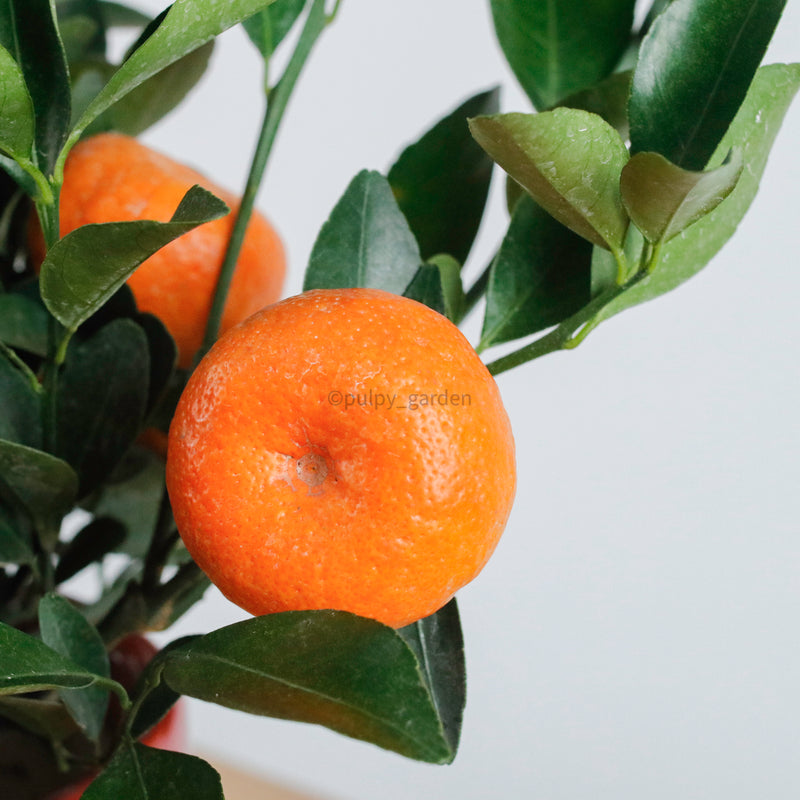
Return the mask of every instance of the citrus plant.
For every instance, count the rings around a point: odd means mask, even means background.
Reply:
[[[492,375],[582,343],[601,322],[679,286],[703,268],[731,236],[753,200],[779,125],[800,84],[800,64],[760,66],[786,0],[654,0],[636,25],[633,0],[538,2],[534,0],[489,0],[499,45],[530,101],[530,108],[501,113],[499,90],[481,91],[443,115],[385,171],[356,174],[318,234],[305,273],[303,294],[264,309],[221,336],[231,323],[277,298],[283,268],[280,242],[252,207],[277,131],[304,65],[339,6],[316,0],[177,0],[154,19],[107,0],[3,0],[0,7],[0,752],[0,795],[34,799],[87,780],[84,798],[223,796],[217,772],[202,760],[160,748],[154,734],[182,694],[255,714],[317,723],[412,758],[446,764],[456,756],[465,696],[464,650],[454,592],[480,570],[502,531],[514,493],[513,441]],[[177,106],[204,73],[216,35],[240,23],[264,59],[264,115],[242,200],[205,182],[196,172],[145,150],[132,138]],[[210,579],[255,617],[173,642],[125,680],[113,665],[132,635],[167,629],[206,592]],[[462,278],[484,213],[492,173],[507,180],[508,228],[490,264],[467,286]],[[70,599],[68,580],[115,555],[125,566],[86,603]],[[128,28],[132,44],[118,64],[109,60],[109,31]],[[479,309],[484,318],[479,341],[471,347],[456,327]],[[171,431],[166,463],[143,433]],[[64,521],[78,508],[90,521],[67,538]],[[213,241],[201,256],[179,254],[210,231]],[[273,52],[289,49],[276,81]],[[242,264],[256,282],[239,289]]]

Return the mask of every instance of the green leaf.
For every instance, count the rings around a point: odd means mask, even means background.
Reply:
[[[402,637],[414,653],[435,707],[443,725],[444,733],[454,754],[458,748],[464,708],[466,700],[466,678],[464,644],[459,615],[455,599],[452,599],[447,605],[431,616],[398,630],[398,634]]]
[[[145,14],[124,4],[110,0],[100,0],[99,4],[104,18],[105,24],[107,28],[116,27],[141,27],[145,26],[149,23],[151,18]]]
[[[786,112],[800,85],[800,64],[766,66],[759,69],[747,98],[709,164],[710,169],[722,164],[728,153],[735,148],[741,150],[745,168],[735,189],[716,209],[674,238],[662,248],[660,262],[653,272],[604,308],[595,320],[602,321],[625,309],[652,299],[670,291],[700,271],[733,234],[755,196],[773,142]]]
[[[593,243],[616,252],[622,247],[628,225],[628,217],[622,205],[619,190],[620,173],[628,159],[628,152],[617,131],[597,115],[577,109],[559,108],[536,114],[511,113],[477,118],[470,121],[471,132],[478,142],[506,172],[526,189],[537,202],[559,221]]]
[[[690,170],[704,169],[741,105],[787,0],[675,0],[656,20],[642,43],[633,81],[629,107],[632,152],[647,151],[658,152],[677,165]]]
[[[4,0],[0,5],[0,43],[14,58],[21,69],[33,104],[35,123],[35,145],[38,157],[38,166],[44,172],[50,172],[65,140],[70,121],[70,91],[66,58],[56,23],[54,0]]]
[[[70,737],[82,733],[61,702],[54,696],[52,700],[39,696],[28,697],[11,695],[0,696],[0,716],[46,740],[53,742],[61,742]]]
[[[91,564],[100,563],[107,554],[115,550],[124,542],[126,534],[126,528],[120,521],[107,517],[97,517],[81,529],[75,536],[64,548],[60,555],[55,572],[55,580],[56,584],[64,582]]]
[[[100,59],[104,58],[106,50],[105,23],[103,13],[98,0],[56,0],[59,31],[62,39],[68,63],[71,64],[79,59],[90,58]]]
[[[214,42],[210,41],[166,67],[132,90],[100,116],[86,131],[90,133],[105,130],[112,130],[136,137],[163,118],[181,103],[204,75],[214,48]]]
[[[59,455],[75,469],[80,477],[80,496],[84,496],[95,487],[104,481],[136,438],[142,427],[147,402],[150,368],[147,337],[142,329],[131,320],[119,319],[108,324],[83,344],[73,344],[69,351],[58,389],[57,412],[57,438]]]
[[[63,237],[49,250],[41,269],[40,282],[42,297],[48,309],[66,328],[73,331],[102,306],[144,260],[177,237],[204,223],[228,213],[228,207],[211,193],[199,186],[194,186],[187,192],[171,220],[165,223],[147,220],[84,225]]]
[[[243,26],[248,36],[261,53],[265,59],[269,59],[301,14],[305,4],[305,0],[275,0],[272,5],[243,21]]]
[[[30,516],[40,533],[56,536],[63,516],[72,508],[78,490],[78,480],[76,474],[66,462],[42,451],[0,439],[0,481],[6,485],[13,495]]]
[[[98,632],[70,602],[55,594],[48,594],[39,603],[39,620],[41,636],[44,643],[60,654],[92,673],[107,678],[110,674],[109,662],[104,644]],[[107,690],[97,686],[90,686],[80,689],[62,690],[59,694],[76,722],[92,741],[98,741],[108,705],[109,696]]]
[[[211,40],[220,33],[254,14],[270,4],[274,0],[228,0],[224,3],[217,0],[176,0],[161,23],[149,39],[128,58],[87,108],[74,127],[69,142],[74,143],[85,129],[103,112],[149,78]]]
[[[631,69],[613,74],[589,88],[569,96],[562,101],[559,105],[564,107],[580,109],[596,114],[602,118],[618,131],[623,141],[629,139],[629,128],[627,108],[633,74]]]
[[[34,142],[34,108],[22,71],[12,56],[4,47],[0,46],[0,122],[0,149],[17,160],[30,161]]]
[[[377,288],[401,294],[413,279],[422,261],[417,244],[405,218],[397,205],[387,180],[377,172],[364,170],[354,178],[322,227],[312,250],[303,289],[360,287]]]
[[[176,344],[164,325],[157,317],[148,313],[136,314],[135,320],[145,333],[148,341],[150,373],[148,383],[148,396],[146,406],[145,417],[149,417],[154,411],[170,386],[175,369],[178,355]]]
[[[72,661],[58,653],[35,637],[18,630],[0,621],[0,695],[11,694],[22,694],[49,689],[78,689],[90,686],[98,677]]]
[[[405,149],[387,175],[394,195],[418,242],[422,257],[426,260],[439,253],[451,253],[461,264],[465,263],[482,219],[492,174],[493,162],[470,135],[467,121],[469,117],[496,113],[498,109],[499,90],[493,89],[474,96],[447,115],[421,137],[419,141]]]
[[[667,241],[716,208],[733,190],[743,170],[741,153],[737,150],[717,169],[701,172],[684,170],[656,153],[637,153],[622,170],[621,191],[623,202],[633,222],[651,243]]]
[[[21,349],[36,355],[43,356],[47,355],[47,335],[48,315],[46,309],[42,305],[23,295],[12,293],[0,294],[0,341],[15,349]]]
[[[583,307],[590,299],[592,245],[566,228],[528,197],[523,197],[516,205],[508,231],[492,265],[487,293],[487,303],[480,348],[526,336],[558,323]]]
[[[118,483],[107,483],[102,486],[102,492],[99,499],[92,509],[96,515],[112,517],[127,527],[127,536],[122,548],[123,552],[136,558],[143,558],[147,552],[157,519],[164,482],[164,461],[153,454],[147,461],[143,469],[127,479]]]
[[[8,525],[4,521],[0,519],[0,564],[34,564],[35,556],[29,544]]]
[[[427,305],[457,324],[463,318],[466,302],[461,277],[461,266],[451,255],[443,254],[431,258],[429,262],[420,266],[415,276],[404,292],[405,296]]]
[[[455,757],[412,650],[393,628],[340,611],[278,613],[239,622],[201,637],[166,661],[163,678],[175,691],[249,713],[322,724],[338,732],[420,760],[438,763],[449,762]]]
[[[490,0],[497,37],[512,70],[537,109],[543,109],[554,105],[567,96],[594,84],[611,73],[627,47],[633,20],[634,0],[546,0]]]
[[[199,758],[179,753],[151,748],[137,743],[121,747],[106,768],[82,795],[82,800],[164,800],[174,800],[179,797],[190,797],[194,800],[224,800],[220,776],[208,763]]]
[[[35,391],[27,377],[0,351],[0,425],[0,439],[11,441],[32,447],[39,447],[42,442],[41,407],[39,394]]]

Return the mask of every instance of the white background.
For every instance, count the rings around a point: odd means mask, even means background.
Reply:
[[[193,746],[325,799],[358,800],[521,798],[540,800],[797,798],[800,794],[800,644],[797,639],[800,608],[797,467],[799,386],[797,364],[799,273],[797,254],[800,104],[794,104],[773,151],[758,199],[734,238],[704,273],[670,295],[602,324],[577,351],[554,355],[501,376],[498,381],[515,428],[520,488],[511,521],[493,560],[478,579],[459,594],[467,651],[469,692],[460,754],[449,768],[419,764],[316,727],[248,716],[199,702],[189,702]],[[352,176],[363,167],[386,170],[403,146],[469,95],[495,84],[503,86],[503,110],[530,110],[495,45],[486,0],[344,0],[340,16],[317,47],[290,107],[258,201],[285,238],[291,268],[285,294],[297,293],[315,234]],[[241,190],[261,114],[259,60],[238,29],[221,37],[209,74],[182,108],[145,135],[146,142],[196,166],[229,189]],[[212,590],[169,636],[208,630],[246,616]],[[468,274],[474,275],[498,243],[506,222],[500,179],[494,181],[491,212]],[[766,61],[797,60],[800,5],[791,2]],[[141,8],[157,12],[165,3],[141,0]]]

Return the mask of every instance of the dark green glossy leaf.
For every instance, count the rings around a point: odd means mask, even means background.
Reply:
[[[72,689],[84,688],[92,684],[97,676],[55,651],[38,639],[0,622],[0,695],[9,694],[20,694],[47,689],[67,688]]]
[[[56,24],[54,0],[4,0],[0,5],[0,44],[8,50],[22,70],[33,105],[35,120],[35,147],[38,157],[38,166],[44,173],[51,170],[66,138],[70,120],[70,92],[66,58]]]
[[[142,470],[125,480],[118,483],[106,483],[102,488],[102,493],[92,510],[98,515],[111,517],[123,523],[127,530],[127,536],[120,550],[134,557],[141,558],[146,554],[153,532],[158,514],[164,482],[164,461],[159,457],[151,453]]]
[[[77,471],[80,477],[80,496],[84,496],[93,488],[105,480],[141,430],[147,402],[150,368],[147,338],[143,330],[131,320],[119,319],[108,324],[83,344],[76,344],[70,349],[60,381],[57,408],[57,438],[59,455]]]
[[[419,760],[441,763],[452,761],[454,755],[412,650],[396,631],[381,624],[343,612],[325,611],[317,612],[288,612],[264,616],[231,625],[199,638],[166,662],[163,679],[176,691],[250,713],[321,724],[346,735],[369,742]]]
[[[596,114],[602,118],[617,130],[622,140],[627,140],[629,136],[629,126],[627,112],[627,107],[633,73],[629,70],[615,73],[591,87],[575,94],[568,96],[559,105],[564,107],[580,109]]]
[[[628,152],[617,131],[597,115],[577,109],[557,108],[552,111],[530,114],[514,113],[475,118],[469,122],[474,137],[504,170],[527,190],[536,201],[560,222],[593,243],[614,251],[622,247],[628,225],[628,217],[622,205],[619,190],[620,173],[628,159]]]
[[[47,352],[47,336],[48,314],[43,306],[31,299],[23,295],[11,293],[0,294],[0,341],[16,349],[21,349],[36,355],[45,356]]]
[[[414,299],[427,305],[457,323],[462,319],[465,307],[465,297],[461,277],[461,267],[455,259],[447,254],[432,257],[429,262],[420,266],[414,278],[404,292],[404,296]]]
[[[303,289],[361,287],[377,288],[401,294],[413,279],[422,261],[417,244],[405,218],[398,207],[386,178],[376,172],[364,170],[354,178],[322,227],[312,250]]]
[[[194,186],[187,192],[171,220],[166,223],[146,220],[85,225],[66,235],[49,250],[41,269],[40,282],[42,297],[50,312],[67,328],[74,331],[104,304],[142,262],[159,249],[181,235],[206,222],[229,213],[224,203],[202,187]]]
[[[786,0],[675,0],[656,20],[642,44],[633,82],[629,106],[632,152],[657,151],[677,165],[690,170],[704,169],[741,105],[780,17]]]
[[[82,667],[88,672],[108,678],[110,673],[108,657],[102,640],[98,632],[70,602],[55,594],[48,594],[39,603],[39,619],[40,631],[43,642],[58,653]],[[59,695],[75,720],[90,739],[96,742],[99,738],[108,705],[108,691],[95,685],[79,689],[62,690]]]
[[[463,264],[466,260],[478,230],[484,211],[494,163],[470,135],[467,119],[474,116],[493,114],[498,111],[499,90],[495,89],[475,95],[443,118],[418,141],[405,149],[388,173],[388,179],[396,199],[418,242],[422,257],[426,260],[439,253],[450,254]]]
[[[33,388],[28,378],[0,351],[0,439],[16,442],[31,447],[40,447],[42,442],[41,413],[40,396]]]
[[[559,322],[574,313],[590,300],[592,245],[566,228],[528,197],[524,197],[517,204],[506,236],[492,265],[487,293],[487,304],[481,339],[481,348],[529,335]]]
[[[549,108],[567,96],[594,84],[611,73],[627,46],[633,21],[634,0],[549,0],[491,0],[491,7],[498,40],[514,73],[537,109]]]
[[[737,150],[725,163],[716,169],[702,172],[694,172],[682,169],[656,153],[638,153],[628,163],[622,172],[621,191],[623,202],[633,222],[650,242],[666,242],[718,206],[733,190],[743,170],[741,153]]]
[[[137,743],[121,747],[106,768],[82,795],[82,800],[171,800],[185,797],[194,800],[224,800],[220,776],[208,763],[196,757],[170,751],[154,749]]]
[[[302,12],[306,0],[276,0],[273,4],[244,21],[243,26],[248,36],[264,57],[268,59],[283,40]]]
[[[145,333],[148,341],[150,371],[148,385],[148,395],[145,416],[149,417],[156,407],[169,387],[177,362],[177,347],[173,339],[161,321],[149,312],[136,315],[136,321]]]
[[[786,112],[800,85],[800,64],[767,66],[759,70],[744,104],[709,164],[710,169],[722,164],[728,153],[734,148],[741,149],[745,169],[734,191],[712,212],[666,244],[662,249],[660,263],[653,273],[605,307],[597,316],[597,321],[606,319],[627,308],[647,301],[670,291],[700,271],[733,234],[755,196],[773,142]]]
[[[132,90],[105,112],[86,131],[90,133],[105,130],[112,130],[133,136],[137,136],[163,118],[181,103],[204,75],[214,48],[214,42],[210,41],[166,67]]]
[[[456,601],[452,599],[447,605],[431,616],[398,630],[398,634],[404,639],[414,653],[434,704],[443,725],[445,735],[453,752],[458,749],[463,713],[466,700],[466,679],[464,643]]]
[[[76,474],[66,462],[47,453],[5,440],[0,440],[0,482],[4,483],[29,515],[40,532],[55,536],[62,517],[71,509],[77,493],[78,481]]]
[[[27,542],[10,526],[0,519],[0,564],[33,564],[35,556]]]
[[[57,0],[57,11],[59,30],[63,43],[68,63],[72,63],[80,59],[89,58],[104,59],[106,49],[105,20],[98,0]]]
[[[140,739],[161,720],[179,699],[180,695],[172,690],[167,684],[160,680],[160,674],[164,663],[174,651],[187,648],[198,636],[187,636],[172,642],[159,651],[141,674],[132,697],[137,704],[137,713],[131,727],[131,732],[135,739]]]
[[[0,109],[0,149],[16,159],[30,161],[34,142],[34,112],[33,103],[27,88],[22,70],[12,56],[4,47],[0,46]]]
[[[106,517],[97,517],[80,530],[61,552],[55,572],[55,580],[57,584],[67,580],[91,564],[100,563],[105,556],[120,546],[126,538],[126,527],[117,520]]]
[[[70,137],[70,143],[74,143],[85,129],[103,112],[149,78],[211,40],[220,33],[254,14],[270,4],[274,0],[230,0],[226,3],[215,0],[176,0],[155,32],[123,64],[84,112],[76,124]]]
[[[0,717],[10,720],[21,727],[46,740],[60,742],[67,738],[76,734],[80,734],[80,730],[62,703],[57,698],[47,699],[41,696],[28,697],[13,695],[2,695],[0,699]]]

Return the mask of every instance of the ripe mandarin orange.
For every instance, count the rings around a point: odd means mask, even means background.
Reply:
[[[193,170],[151,149],[133,138],[109,132],[88,138],[73,148],[66,162],[64,181],[60,197],[60,231],[61,237],[83,224],[146,219],[165,221],[170,219],[186,191],[195,184],[202,185],[224,200],[233,209],[231,214],[203,225],[167,245],[144,262],[127,281],[140,309],[154,314],[160,318],[176,341],[180,366],[189,367],[202,341],[217,279],[239,200]],[[263,215],[255,213],[250,222],[224,310],[221,329],[226,330],[280,296],[285,270],[285,255],[280,239]],[[43,258],[41,232],[30,242],[34,260]]]
[[[514,446],[510,425],[495,382],[462,333],[444,317],[416,301],[371,289],[314,290],[269,306],[223,336],[195,370],[179,402],[169,433],[167,484],[178,528],[194,560],[229,599],[254,615],[287,610],[338,608],[400,627],[435,612],[481,570],[498,542],[511,508],[515,486]]]

